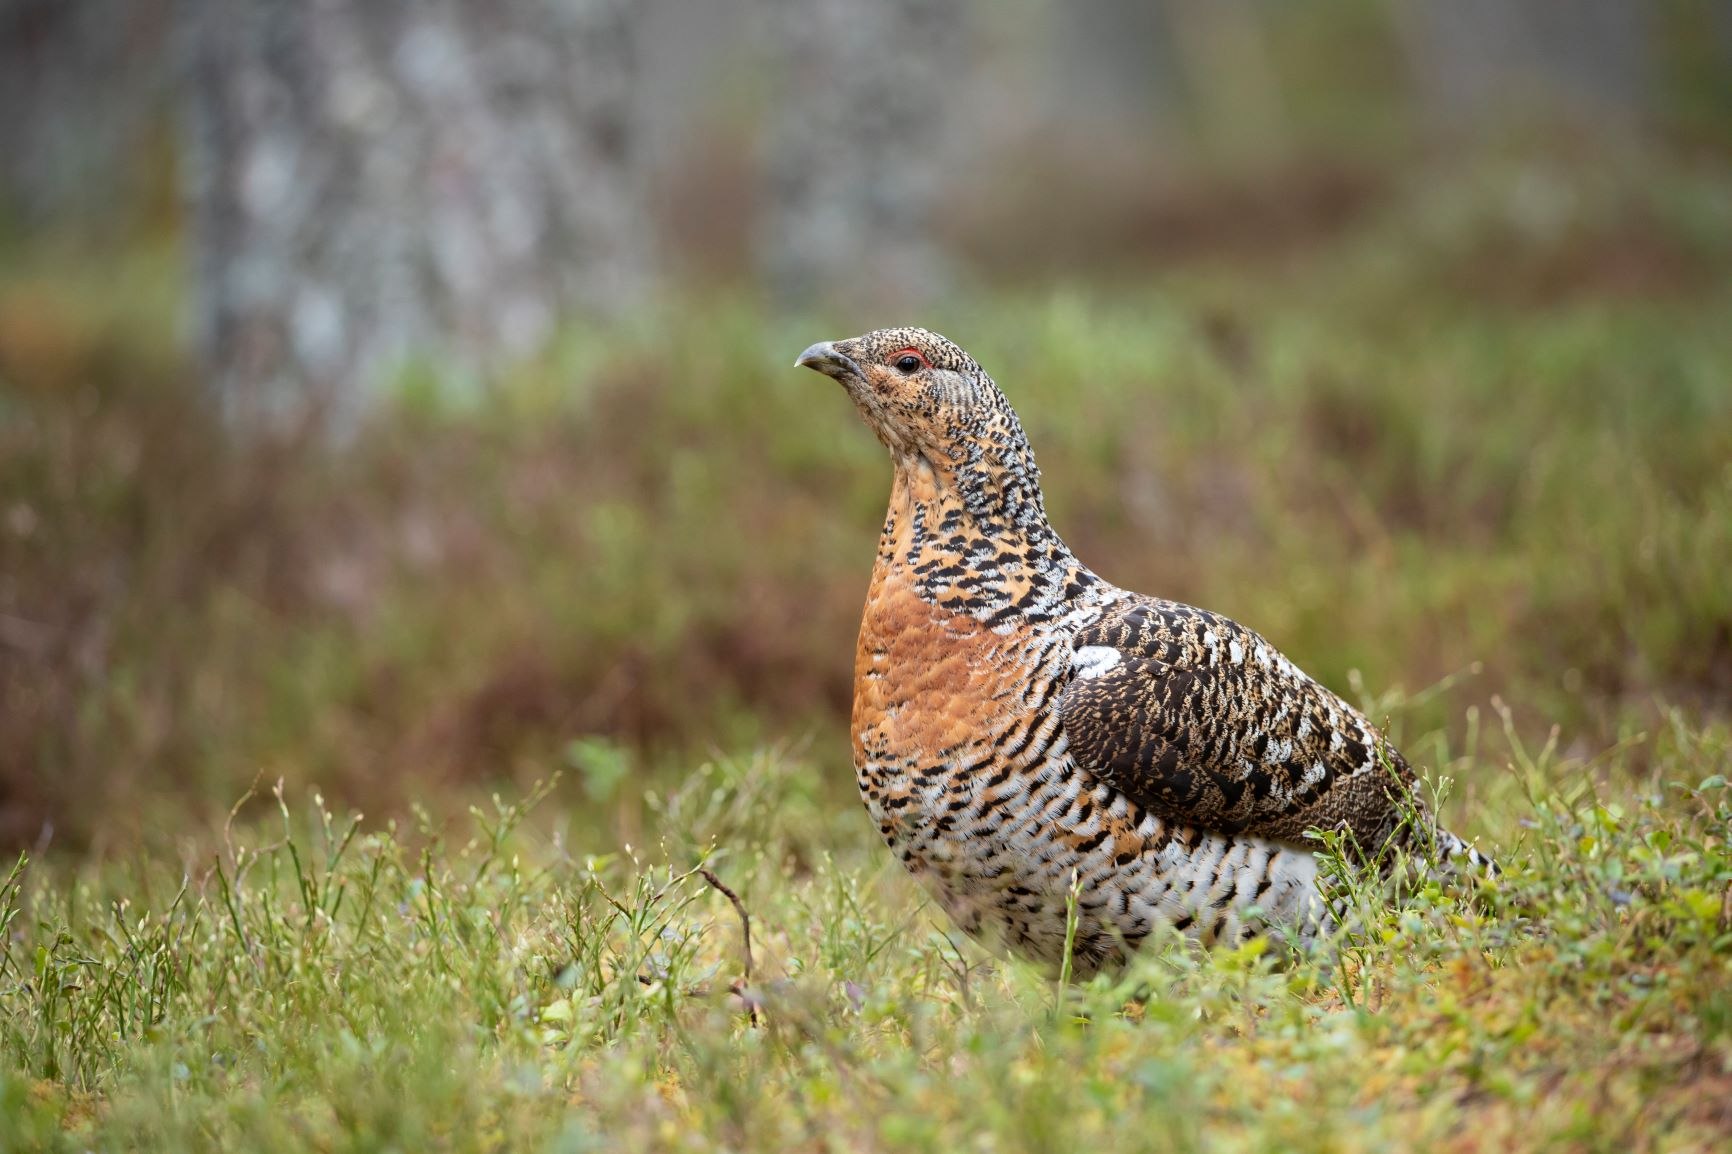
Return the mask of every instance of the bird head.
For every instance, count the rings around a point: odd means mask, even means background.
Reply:
[[[1037,469],[1018,418],[996,383],[966,351],[943,336],[919,327],[880,328],[854,338],[811,345],[795,362],[837,380],[846,389],[868,425],[891,452],[899,467],[929,464],[942,483],[953,486],[971,507],[1011,515],[1020,521],[1031,515],[1043,519]]]
[[[866,422],[893,453],[950,456],[954,442],[967,436],[970,428],[1000,410],[1009,411],[1002,394],[973,358],[949,339],[920,327],[884,328],[850,339],[812,344],[795,363],[834,378],[848,391]]]

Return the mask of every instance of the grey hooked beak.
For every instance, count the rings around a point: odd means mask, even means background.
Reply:
[[[813,344],[800,354],[795,363],[796,367],[805,367],[837,379],[845,374],[859,377],[860,373],[858,365],[831,342],[826,341]]]

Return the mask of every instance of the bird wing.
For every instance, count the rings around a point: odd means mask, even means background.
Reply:
[[[1373,855],[1402,827],[1402,802],[1414,780],[1407,762],[1358,711],[1301,671],[1260,636],[1225,617],[1175,602],[1136,597],[1073,637],[1073,676],[1059,700],[1060,719],[1077,763],[1160,817],[1208,829],[1305,843],[1307,830],[1343,828],[1362,854]]]

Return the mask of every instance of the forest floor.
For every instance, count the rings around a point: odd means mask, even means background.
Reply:
[[[962,939],[884,852],[853,794],[845,722],[854,630],[888,480],[881,451],[831,387],[788,363],[834,322],[779,320],[736,300],[695,300],[605,333],[582,331],[485,389],[414,367],[349,443],[246,451],[223,438],[177,352],[173,252],[145,252],[97,269],[59,253],[23,254],[0,274],[0,838],[27,851],[0,891],[0,1150],[1712,1150],[1732,1142],[1732,290],[1732,177],[1705,164],[1631,170],[1493,157],[1452,172],[1419,172],[1343,227],[1274,254],[1189,257],[1141,282],[973,296],[920,317],[976,352],[1017,404],[1040,456],[1054,522],[1087,561],[1116,581],[1231,613],[1384,723],[1446,794],[1448,824],[1496,852],[1506,876],[1472,902],[1429,887],[1390,900],[1356,889],[1356,928],[1313,957],[1152,945],[1124,972],[1070,985]]]
[[[288,796],[282,822],[236,831],[214,854],[130,863],[10,882],[0,906],[14,936],[4,957],[0,1137],[6,1150],[1062,1150],[1675,1150],[1722,1150],[1732,1129],[1732,793],[1725,780],[1732,744],[1679,726],[1655,736],[1665,781],[1604,793],[1546,785],[1561,767],[1539,756],[1513,772],[1536,793],[1494,826],[1509,874],[1484,910],[1427,890],[1393,905],[1367,902],[1361,927],[1314,960],[1251,947],[1206,954],[1175,943],[1147,950],[1126,972],[1071,986],[963,942],[842,812],[820,802],[810,767],[778,755],[712,762],[656,805],[655,849],[593,856],[558,828],[516,829],[523,805],[490,805],[452,833],[365,824]]]

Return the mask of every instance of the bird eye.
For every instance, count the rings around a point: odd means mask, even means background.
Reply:
[[[892,358],[892,363],[896,369],[905,375],[910,375],[921,369],[929,366],[925,357],[910,347],[901,351]]]

